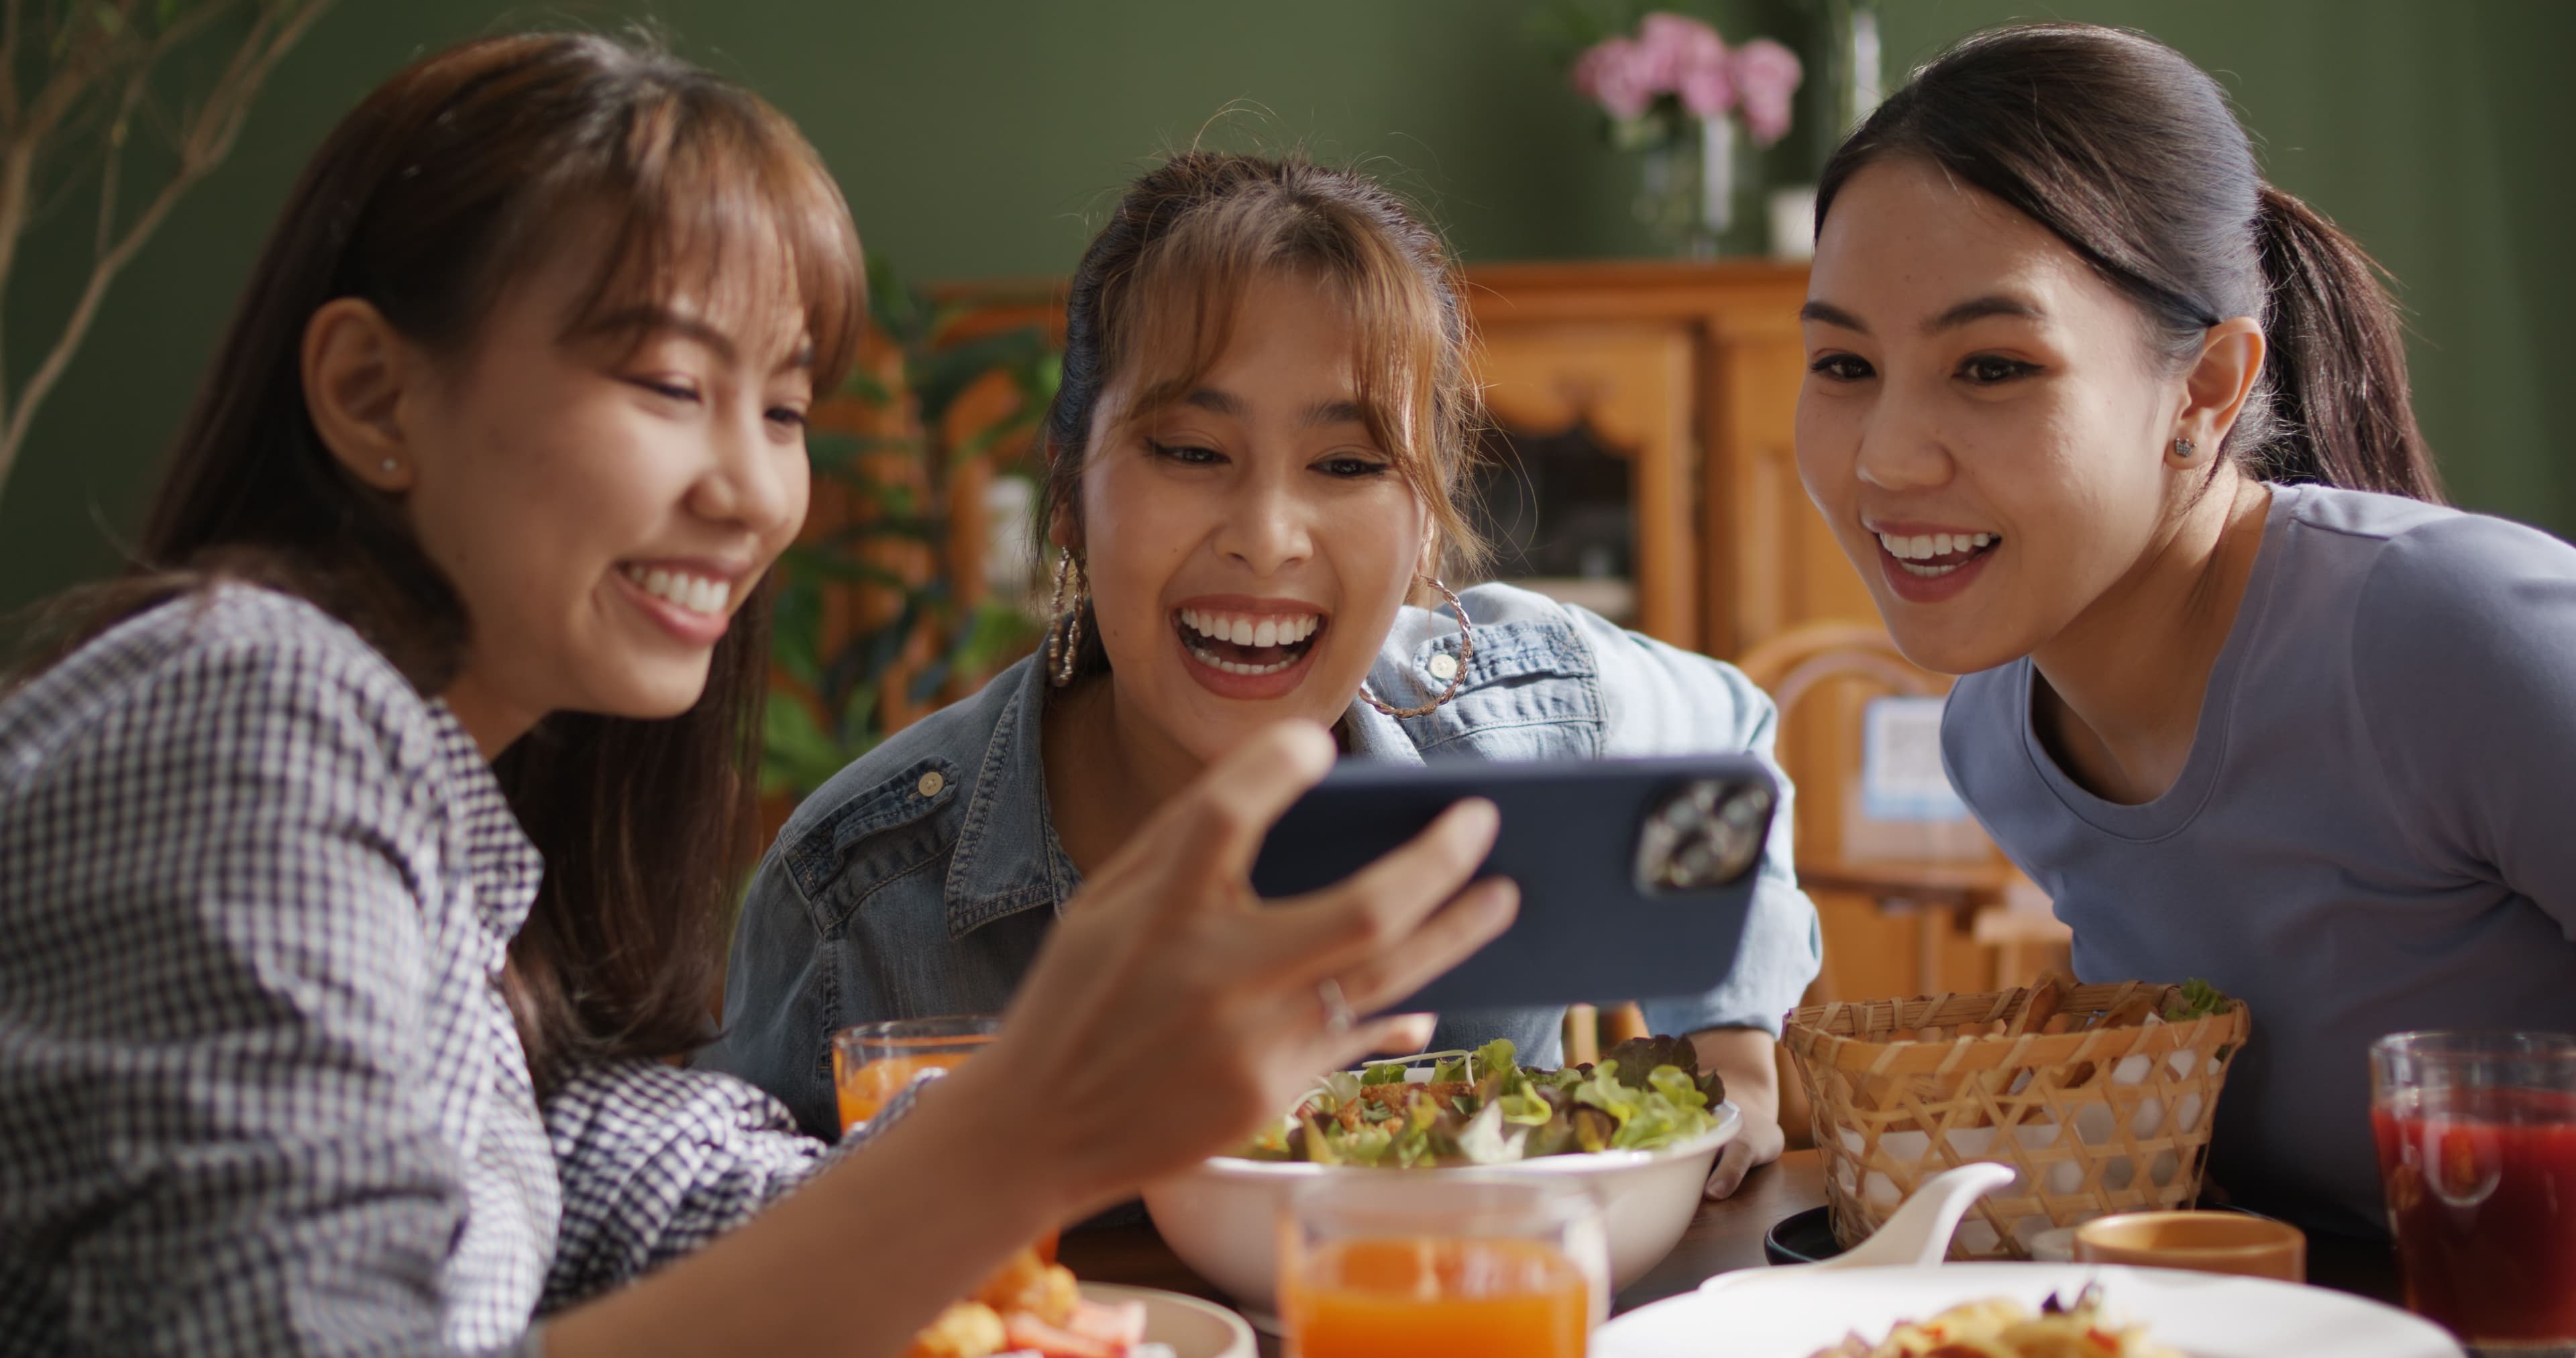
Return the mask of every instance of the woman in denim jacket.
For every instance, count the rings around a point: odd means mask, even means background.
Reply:
[[[1577,758],[1718,751],[1772,754],[1774,707],[1732,667],[1625,632],[1592,613],[1499,584],[1449,593],[1436,568],[1473,566],[1479,546],[1458,508],[1478,405],[1466,372],[1466,334],[1449,262],[1438,239],[1389,193],[1363,177],[1296,161],[1191,152],[1140,178],[1087,252],[1070,289],[1064,383],[1047,419],[1049,538],[1061,552],[1049,645],[963,701],[892,737],[804,801],[755,878],[733,948],[723,1037],[701,1060],[762,1084],[818,1134],[835,1131],[828,1039],[841,1026],[896,1017],[1001,1010],[1087,869],[1107,859],[1171,792],[1261,727],[1288,717],[1331,726],[1348,756],[1380,760]],[[1778,817],[1739,960],[1707,994],[1646,1006],[1655,1030],[1689,1034],[1747,1118],[1708,1186],[1721,1196],[1781,1147],[1771,1039],[1821,962],[1815,912],[1795,884],[1786,811]],[[1530,1061],[1558,1060],[1561,1010],[1444,1014],[1433,1044],[1458,1048],[1509,1036]]]

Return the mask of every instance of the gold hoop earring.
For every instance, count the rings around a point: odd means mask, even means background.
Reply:
[[[1474,641],[1471,621],[1458,596],[1436,577],[1426,581],[1441,596],[1457,615],[1460,625],[1460,642],[1454,670],[1449,674],[1446,687],[1429,702],[1417,707],[1399,709],[1392,707],[1371,693],[1363,683],[1359,693],[1361,699],[1383,714],[1400,719],[1427,715],[1454,699],[1463,684],[1474,654]]]
[[[1064,688],[1071,682],[1082,639],[1081,611],[1088,603],[1087,575],[1077,556],[1067,548],[1061,555],[1054,574],[1046,661],[1051,685]]]

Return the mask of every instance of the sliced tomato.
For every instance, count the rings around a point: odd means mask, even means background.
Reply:
[[[1142,1302],[1104,1303],[1080,1300],[1064,1326],[1068,1331],[1081,1336],[1109,1343],[1121,1352],[1143,1341],[1146,1322],[1145,1308]]]
[[[1035,1350],[1045,1358],[1123,1358],[1127,1347],[1052,1326],[1028,1313],[1016,1312],[1005,1317],[1006,1344],[1015,1349]]]

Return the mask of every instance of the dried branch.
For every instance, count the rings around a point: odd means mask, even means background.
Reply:
[[[6,0],[0,6],[0,133],[13,131],[18,118],[19,106],[16,72],[20,52],[22,0]]]
[[[133,220],[120,228],[115,220],[121,161],[133,112],[149,97],[148,84],[162,57],[223,16],[236,12],[243,0],[208,0],[162,29],[149,44],[133,44],[133,26],[76,38],[32,105],[0,145],[0,289],[29,218],[28,194],[47,136],[59,128],[92,84],[119,66],[118,45],[133,47],[120,60],[133,63],[119,92],[117,110],[108,127],[92,267],[73,309],[33,373],[17,391],[0,398],[0,487],[4,484],[43,401],[57,385],[94,321],[110,287],[187,191],[229,155],[246,120],[254,97],[276,65],[330,5],[331,0],[253,0],[257,14],[201,106],[181,119],[172,174]],[[13,0],[0,26],[15,21]],[[121,13],[130,18],[135,0],[125,0]]]

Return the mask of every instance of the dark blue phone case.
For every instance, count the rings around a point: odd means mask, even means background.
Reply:
[[[1340,881],[1418,834],[1444,809],[1465,797],[1486,797],[1501,810],[1500,833],[1478,876],[1505,875],[1521,886],[1520,912],[1510,930],[1399,1006],[1433,1011],[1596,1003],[1699,994],[1724,981],[1739,950],[1776,795],[1774,779],[1758,761],[1740,754],[1593,761],[1437,762],[1422,767],[1345,761],[1289,809],[1268,836],[1253,869],[1253,886],[1265,899],[1304,894]],[[1681,799],[1706,808],[1713,796],[1722,808],[1730,844],[1752,834],[1751,860],[1726,863],[1722,881],[1659,887],[1639,872],[1650,822]]]

